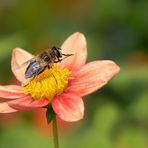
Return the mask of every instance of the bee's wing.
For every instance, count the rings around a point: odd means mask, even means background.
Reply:
[[[26,68],[27,68],[27,67],[30,63],[31,62],[35,60],[37,58],[35,57],[31,58],[30,60],[26,61],[20,65],[19,65],[14,69],[16,70],[20,70]]]
[[[32,61],[36,60],[36,57],[35,57],[31,58],[31,59],[24,62],[23,64],[19,65],[14,69],[16,73],[20,73],[24,75],[22,76],[24,79],[25,81],[25,72],[28,66]]]
[[[47,66],[47,64],[44,60],[40,59],[37,57],[35,58],[34,58],[29,61],[29,64],[28,62],[23,64],[25,67],[26,63],[27,65],[25,69],[26,69],[24,72],[24,78],[25,78],[22,84],[24,86],[26,86],[28,83],[29,82],[34,78],[34,76],[38,75],[41,71],[43,71],[46,66]],[[35,65],[36,68],[35,69],[33,68]]]

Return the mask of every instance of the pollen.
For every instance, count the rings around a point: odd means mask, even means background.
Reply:
[[[69,76],[70,72],[68,69],[62,69],[59,67],[54,65],[50,68],[46,68],[43,72],[36,76],[31,80],[30,81],[27,85],[22,87],[26,94],[31,94],[32,98],[35,99],[44,98],[48,98],[50,102],[51,101],[53,97],[60,94],[66,89],[68,85],[68,80],[71,78],[67,76]]]

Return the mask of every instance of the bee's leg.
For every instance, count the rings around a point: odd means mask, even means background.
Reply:
[[[52,75],[54,78],[56,82],[56,84],[58,84],[57,80],[52,72]]]
[[[56,82],[56,84],[58,84],[57,80],[52,71],[52,69],[49,70],[51,70],[51,74],[55,80]]]
[[[51,66],[47,65],[47,68],[50,69],[50,67]]]
[[[56,79],[53,73],[51,67],[50,69],[50,65],[47,65],[47,68],[51,70],[50,71],[51,74],[54,78],[56,82],[56,84],[58,84]]]
[[[59,59],[56,61],[53,62],[56,63],[63,61],[62,60],[64,59]]]

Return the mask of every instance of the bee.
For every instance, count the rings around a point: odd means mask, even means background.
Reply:
[[[24,73],[25,79],[30,79],[30,80],[41,73],[46,69],[44,68],[52,68],[50,67],[54,64],[52,63],[57,63],[62,61],[64,59],[68,57],[74,55],[72,54],[64,54],[60,51],[63,49],[54,46],[53,47],[45,51],[44,51],[31,59],[23,64],[24,65],[28,65],[25,71],[25,75]]]

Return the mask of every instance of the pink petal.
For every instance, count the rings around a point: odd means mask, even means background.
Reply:
[[[20,48],[15,48],[14,50],[13,48],[12,57],[11,63],[12,71],[18,80],[22,82],[23,80],[24,82],[24,75],[27,65],[28,64],[24,65],[21,65],[24,63],[34,57],[32,56],[34,55],[32,55],[28,52]]]
[[[0,103],[0,113],[9,113],[16,112],[18,111],[10,107],[9,106],[8,104],[4,102],[5,103]]]
[[[11,85],[1,86],[0,84],[0,98],[15,99],[20,98],[26,96],[24,93],[25,92],[19,89],[22,87],[15,85]]]
[[[91,93],[99,89],[103,86],[114,76],[118,73],[120,69],[118,65],[116,65],[113,61],[105,60],[103,61],[97,61],[91,62],[85,65],[79,70],[77,72],[73,73],[74,80],[72,80],[70,85],[67,90],[67,92],[74,93],[80,96],[83,96]]]
[[[77,121],[83,118],[84,114],[84,106],[82,98],[73,94],[63,94],[59,96],[58,96],[53,99],[52,104],[53,109],[56,113],[62,120],[70,122],[75,121]]]
[[[16,100],[4,102],[0,103],[0,113],[10,113],[18,111],[19,110],[14,109],[9,106],[9,102],[10,104],[13,103],[19,103],[17,104],[22,103],[27,103],[31,102],[32,98],[31,100],[31,96],[26,96],[24,97]]]
[[[38,108],[40,108],[46,106],[49,102],[49,100],[47,99],[38,99],[36,100],[32,100],[31,102],[27,102],[15,103],[9,103],[9,106],[12,107],[12,108],[20,111],[31,110]]]
[[[73,34],[63,43],[62,47],[61,45],[62,53],[67,54],[74,54],[74,55],[69,57],[65,59],[60,63],[60,67],[62,68],[66,68],[65,67],[71,70],[76,70],[78,69],[85,64],[87,56],[86,41],[86,40],[83,34],[78,32]]]

